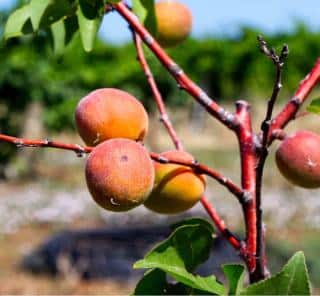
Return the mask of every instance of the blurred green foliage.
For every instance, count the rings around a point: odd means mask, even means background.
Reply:
[[[43,121],[47,129],[58,131],[74,128],[73,111],[79,99],[92,90],[103,87],[111,87],[120,88],[133,94],[142,101],[150,111],[154,106],[149,87],[136,59],[135,49],[132,44],[114,46],[99,40],[94,50],[90,53],[85,53],[81,47],[81,42],[78,33],[68,46],[63,56],[55,56],[51,48],[52,39],[43,33],[37,36],[29,36],[18,39],[12,39],[0,45],[0,129],[3,133],[18,135],[23,121],[23,112],[29,101],[40,100],[45,108]],[[275,70],[271,62],[259,52],[256,36],[261,32],[245,27],[237,38],[208,38],[200,40],[190,39],[179,47],[169,50],[170,54],[184,70],[193,79],[219,101],[226,100],[233,101],[238,99],[257,100],[266,100],[271,93]],[[302,24],[298,24],[294,32],[265,37],[270,44],[280,51],[284,42],[289,45],[290,54],[285,67],[281,97],[286,98],[294,92],[299,82],[311,68],[320,53],[320,33],[311,32]],[[167,103],[171,106],[189,105],[192,101],[185,93],[180,91],[175,82],[149,51],[147,55],[157,81]],[[11,150],[1,143],[0,161],[7,159]],[[3,12],[0,16],[0,35],[3,30],[3,25],[7,15]]]

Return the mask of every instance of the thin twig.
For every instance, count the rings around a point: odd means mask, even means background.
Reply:
[[[165,157],[160,154],[149,152],[152,159],[158,162],[166,164],[169,163],[178,164],[182,165],[187,166],[193,169],[199,174],[204,174],[211,177],[227,188],[230,192],[236,196],[242,205],[245,201],[245,196],[244,191],[229,179],[225,177],[221,174],[213,169],[205,165],[193,160],[183,160],[175,157],[171,157],[167,156]]]
[[[133,37],[137,52],[137,57],[143,70],[149,84],[159,111],[160,115],[160,119],[162,123],[163,123],[177,150],[183,150],[182,143],[177,134],[171,123],[171,121],[167,112],[160,92],[155,81],[152,73],[146,59],[143,51],[141,39],[139,35],[132,31]]]
[[[0,134],[0,142],[6,142],[11,143],[15,145],[19,148],[26,147],[35,147],[54,148],[74,151],[78,156],[82,156],[84,154],[89,153],[92,151],[93,147],[86,146],[82,146],[77,144],[67,144],[62,142],[50,140],[51,139],[37,140],[33,140],[5,135],[6,134]]]
[[[151,35],[144,26],[140,23],[138,19],[124,3],[120,2],[114,5],[115,10],[125,19],[135,32],[140,36],[143,41],[152,51],[167,70],[176,80],[180,88],[187,92],[197,101],[213,116],[224,125],[234,131],[238,126],[237,120],[233,113],[226,110],[210,97],[196,84],[186,75],[183,71],[166,53],[158,43]]]
[[[160,114],[160,118],[168,132],[177,150],[184,150],[182,143],[172,125],[168,114],[161,94],[158,88],[151,70],[149,66],[145,57],[140,36],[132,29],[133,37],[137,52],[137,57],[143,70],[151,89]],[[224,222],[215,209],[205,196],[202,196],[201,201],[202,205],[209,215],[219,231],[229,242],[235,249],[239,250],[244,244],[226,227]]]
[[[300,108],[307,98],[309,94],[312,90],[320,81],[320,58],[318,58],[314,66],[311,70],[309,74],[301,81],[299,87],[292,98],[290,100],[284,107],[275,117],[272,121],[269,131],[268,140],[268,145],[271,145],[272,141],[272,134],[273,130],[278,129],[283,129],[290,121],[294,120],[296,115]]]
[[[282,86],[282,70],[284,65],[284,61],[288,55],[289,51],[288,46],[284,45],[279,56],[273,48],[269,48],[265,40],[260,36],[258,36],[258,40],[261,50],[267,57],[271,59],[276,69],[276,75],[272,93],[268,103],[266,115],[261,125],[261,132],[260,136],[261,142],[259,146],[259,156],[256,168],[256,200],[257,222],[257,253],[256,255],[257,259],[256,270],[254,275],[258,280],[265,277],[269,272],[266,266],[265,241],[265,235],[263,232],[263,223],[262,219],[263,213],[261,205],[261,198],[262,182],[265,163],[268,153],[268,138],[274,106]]]
[[[204,174],[209,176],[216,180],[220,183],[225,185],[228,189],[240,199],[243,198],[243,191],[237,185],[233,183],[230,179],[226,178],[219,173],[203,164],[201,164],[196,161],[187,160],[183,160],[178,158],[170,157],[164,157],[159,154],[153,152],[149,152],[149,154],[152,159],[161,163],[170,163],[183,165],[189,167],[193,169],[199,174]],[[0,134],[0,142],[6,142],[11,143],[15,145],[20,148],[23,147],[54,148],[74,151],[79,156],[83,154],[90,153],[95,147],[81,146],[77,144],[67,144],[62,142],[49,140],[48,139],[42,140],[33,140],[22,138],[14,137],[2,134]]]

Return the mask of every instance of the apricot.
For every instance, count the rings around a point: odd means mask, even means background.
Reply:
[[[163,0],[156,3],[155,8],[156,17],[157,21],[157,39],[162,46],[167,47],[171,47],[176,45],[180,43],[187,38],[191,31],[192,27],[192,15],[189,9],[183,4],[177,1],[173,0]]]
[[[142,140],[144,137],[148,129],[148,116],[143,106],[135,97],[124,91],[112,88],[101,88],[90,93],[79,101],[75,113],[75,120],[77,129],[81,137],[87,145],[94,146],[106,140],[113,138],[126,138],[134,140]]]
[[[140,144],[132,140],[126,139],[118,138],[106,141],[96,146],[89,155],[85,169],[86,182],[89,190],[96,203],[107,210],[119,212],[122,211],[127,211],[142,204],[149,195],[153,187],[154,181],[154,172],[153,163],[146,149]]]
[[[299,131],[291,135],[284,139],[284,140],[278,148],[276,152],[276,162],[279,169],[283,176],[293,184],[306,188],[316,188],[320,187],[320,135],[307,131]]]
[[[161,164],[157,162],[154,162],[155,174],[155,184],[152,192],[144,204],[149,209],[155,212],[163,214],[174,214],[186,211],[195,205],[200,199],[205,189],[205,180],[204,176],[196,174],[191,168],[182,165],[172,164]],[[172,157],[184,160],[193,160],[193,157],[184,151],[168,151],[160,154],[165,157]]]

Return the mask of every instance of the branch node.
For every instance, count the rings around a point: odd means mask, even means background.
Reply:
[[[200,162],[198,160],[194,159],[192,162],[192,163],[195,167],[199,166]]]
[[[78,150],[75,151],[75,152],[77,156],[77,157],[81,158],[85,156],[86,154],[85,149],[81,146],[77,144],[74,146],[76,146]]]
[[[23,141],[19,139],[20,140],[15,140],[14,143],[15,144],[17,148],[21,148],[26,146],[25,145]]]
[[[143,39],[146,44],[150,45],[154,42],[154,38],[149,34],[145,34],[147,35],[143,36]]]
[[[287,137],[287,134],[283,131],[285,130],[279,129],[275,129],[274,131],[273,129],[272,136],[272,140],[275,139],[282,141],[283,140]]]
[[[206,106],[210,106],[213,102],[213,100],[203,91],[201,91],[198,97],[199,97],[199,98]]]
[[[302,100],[300,98],[296,96],[292,97],[294,98],[291,98],[290,102],[292,103],[297,107],[298,107],[302,104]]]
[[[236,109],[239,111],[244,109],[248,110],[250,109],[250,105],[247,101],[243,100],[239,100],[235,102]]]
[[[53,141],[48,138],[47,137],[44,141],[44,145],[50,145],[52,142]]]
[[[173,63],[169,66],[169,70],[174,76],[178,76],[183,74],[183,70],[182,69],[178,64],[174,63]]]
[[[169,117],[167,113],[163,113],[165,114],[161,114],[159,117],[159,121],[162,122],[169,122]]]
[[[168,159],[162,156],[159,156],[158,158],[158,162],[164,164],[166,164],[170,161]]]
[[[243,192],[242,199],[245,204],[247,204],[253,201],[252,193],[250,191],[244,190]]]
[[[148,69],[148,70],[145,71],[145,76],[148,78],[154,77],[153,76],[152,72]]]
[[[234,129],[239,126],[239,122],[233,113],[230,112],[221,107],[220,109],[219,107],[218,113],[222,119],[224,123],[232,129]]]

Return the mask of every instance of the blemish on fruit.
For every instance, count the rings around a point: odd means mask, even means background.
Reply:
[[[120,159],[121,159],[122,162],[127,162],[128,160],[128,156],[126,155],[122,155]]]

